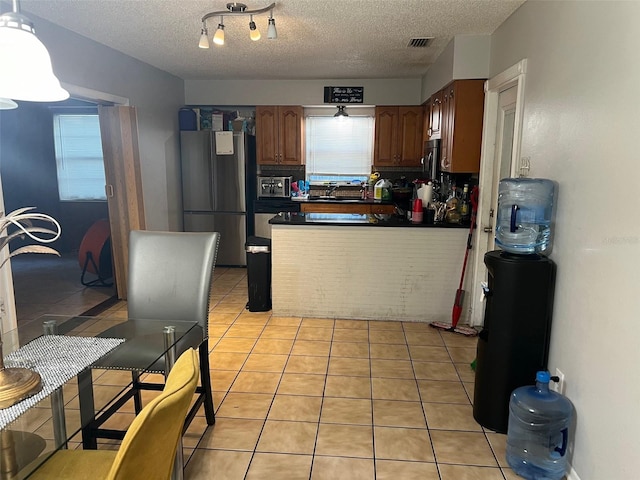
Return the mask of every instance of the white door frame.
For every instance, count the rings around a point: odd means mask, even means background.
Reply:
[[[483,324],[484,310],[481,283],[486,281],[486,268],[484,264],[484,255],[486,248],[486,241],[483,230],[484,226],[491,225],[495,230],[495,218],[490,218],[491,189],[496,188],[492,183],[494,167],[499,109],[499,96],[501,92],[513,86],[517,87],[515,114],[515,120],[512,149],[512,161],[511,176],[515,176],[524,169],[529,168],[523,162],[520,156],[524,106],[524,94],[527,59],[526,58],[485,82],[485,94],[481,160],[479,176],[480,186],[480,194],[476,222],[478,233],[473,241],[473,247],[476,253],[474,257],[471,309],[470,316],[470,324],[474,326]]]

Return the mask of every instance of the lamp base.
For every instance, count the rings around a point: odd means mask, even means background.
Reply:
[[[37,393],[42,389],[42,382],[39,374],[26,368],[5,368],[0,371],[0,408],[7,408],[19,402],[24,399]]]

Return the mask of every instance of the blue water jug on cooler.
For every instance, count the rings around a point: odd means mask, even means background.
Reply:
[[[528,480],[561,480],[566,473],[568,467],[567,454],[569,430],[573,415],[573,405],[567,398],[560,394],[549,390],[550,373],[546,371],[538,371],[536,377],[536,385],[520,387],[513,391],[510,398],[506,456],[509,465],[515,473]]]
[[[508,252],[518,254],[530,254],[543,253],[551,249],[552,241],[552,218],[555,190],[555,183],[547,179],[525,178],[506,178],[499,181],[497,222],[495,242],[500,248]]]

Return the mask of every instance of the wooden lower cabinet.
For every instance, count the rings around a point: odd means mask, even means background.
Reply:
[[[303,203],[300,205],[302,213],[326,213],[379,214],[393,214],[396,206],[388,204],[369,204],[347,203],[316,203],[310,202],[308,203]]]

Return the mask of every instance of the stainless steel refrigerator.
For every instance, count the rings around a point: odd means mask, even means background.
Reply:
[[[253,200],[255,196],[256,161],[255,137],[245,133],[233,132],[231,137],[224,138],[230,131],[218,136],[212,131],[181,131],[181,154],[184,230],[194,232],[213,231],[220,232],[221,236],[216,265],[222,266],[246,266],[245,243],[248,235],[253,235]]]

